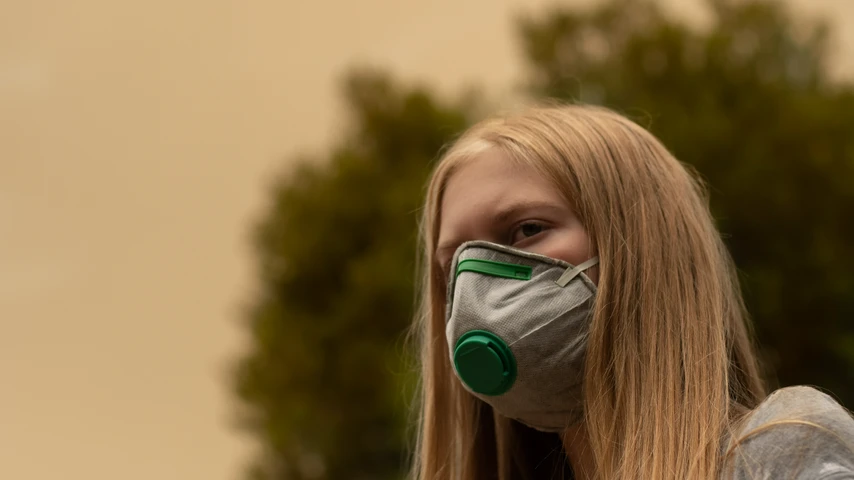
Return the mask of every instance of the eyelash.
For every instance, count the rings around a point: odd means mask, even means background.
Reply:
[[[526,220],[515,225],[510,231],[510,236],[508,240],[508,245],[513,245],[519,242],[515,241],[517,231],[518,233],[522,228],[526,226],[532,225],[540,228],[542,230],[535,234],[518,241],[522,241],[529,238],[533,238],[547,230],[549,228],[547,224],[543,222],[534,220]]]

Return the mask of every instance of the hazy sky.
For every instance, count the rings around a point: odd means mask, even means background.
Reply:
[[[229,428],[231,400],[223,374],[244,340],[236,322],[241,303],[249,298],[253,268],[247,244],[247,229],[262,212],[270,174],[284,167],[288,156],[298,151],[321,150],[342,122],[335,83],[350,64],[384,66],[406,79],[424,79],[448,93],[465,84],[484,84],[493,95],[505,94],[519,76],[520,61],[513,35],[511,14],[553,2],[527,0],[411,1],[391,0],[325,1],[261,0],[250,2],[211,0],[124,2],[100,0],[0,2],[0,386],[0,478],[93,480],[120,479],[236,479],[252,445]],[[808,12],[830,12],[840,23],[841,53],[854,60],[854,0],[811,0]],[[694,1],[669,1],[682,12],[701,19]],[[840,69],[851,72],[854,61],[847,61]]]

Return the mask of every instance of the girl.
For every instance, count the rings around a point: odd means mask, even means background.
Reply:
[[[854,421],[830,398],[808,387],[785,388],[767,398],[760,376],[733,263],[714,226],[701,185],[650,133],[623,117],[602,108],[552,105],[485,121],[468,130],[443,157],[432,175],[421,224],[425,276],[418,325],[422,351],[422,396],[414,477],[420,479],[543,479],[562,478],[643,479],[678,478],[854,478]]]

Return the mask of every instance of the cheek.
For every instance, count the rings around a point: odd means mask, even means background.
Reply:
[[[570,229],[566,230],[557,230],[551,235],[531,250],[537,253],[568,262],[573,265],[577,265],[591,258],[595,254],[590,249],[589,239],[585,231],[581,229]],[[598,285],[598,274],[599,270],[597,265],[584,272],[594,283]]]
[[[589,259],[592,255],[587,234],[583,229],[576,229],[556,229],[539,245],[537,249],[539,253],[577,265]]]
[[[595,285],[598,287],[599,270],[599,266],[597,265],[593,267],[592,267],[585,272],[585,273],[588,277],[593,283]]]

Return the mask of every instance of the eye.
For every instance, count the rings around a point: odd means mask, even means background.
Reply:
[[[518,225],[512,230],[511,235],[510,244],[514,245],[539,234],[546,230],[546,226],[542,223],[531,221],[527,221]]]

